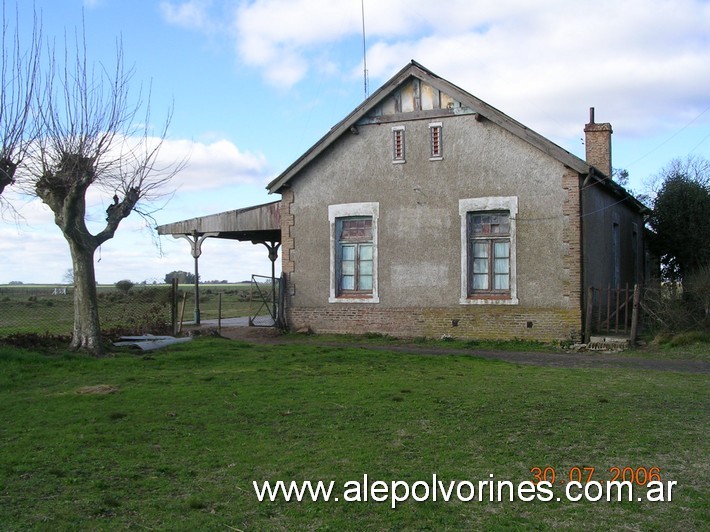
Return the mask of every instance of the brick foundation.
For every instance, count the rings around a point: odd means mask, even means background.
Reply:
[[[427,337],[438,338],[444,335],[460,338],[485,339],[528,339],[542,341],[565,340],[579,340],[581,336],[581,311],[577,309],[551,309],[485,305],[444,308],[387,308],[376,305],[343,305],[339,304],[321,308],[300,308],[287,310],[288,321],[292,331],[308,327],[316,333],[357,334],[373,332],[400,337]]]

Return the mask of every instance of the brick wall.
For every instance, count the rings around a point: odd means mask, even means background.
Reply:
[[[362,304],[355,305],[337,304],[322,308],[287,308],[288,319],[293,331],[308,327],[316,333],[359,334],[366,332],[375,332],[400,337],[426,337],[437,338],[448,335],[458,338],[493,339],[530,339],[544,341],[572,339],[579,340],[580,328],[580,315],[577,309],[526,308],[501,305],[469,306],[438,308],[391,308]]]
[[[562,187],[566,194],[562,208],[563,220],[563,250],[563,295],[567,308],[577,313],[577,327],[581,335],[583,298],[582,253],[582,229],[581,208],[580,175],[568,168],[562,179]]]

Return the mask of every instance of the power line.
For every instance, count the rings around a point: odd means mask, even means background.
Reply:
[[[709,137],[710,139],[710,134],[708,134],[695,146],[688,152],[689,154],[696,150],[699,146],[703,144]]]
[[[632,166],[645,158],[650,155],[656,152],[659,148],[663,146],[669,142],[690,126],[695,122],[703,115],[710,110],[710,106],[708,106],[699,114],[678,130],[669,137],[654,148],[650,151],[639,158],[630,163],[625,166],[629,167]],[[691,152],[695,149],[707,139],[709,135],[708,134]]]

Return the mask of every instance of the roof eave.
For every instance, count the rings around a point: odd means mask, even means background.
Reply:
[[[595,167],[590,165],[589,168],[589,175],[595,182],[603,187],[612,194],[621,199],[626,200],[637,210],[639,214],[644,215],[650,214],[651,209],[639,200],[621,185]]]

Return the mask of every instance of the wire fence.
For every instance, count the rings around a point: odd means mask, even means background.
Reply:
[[[0,336],[29,333],[59,335],[72,335],[74,321],[74,288],[63,286],[33,287],[17,287],[0,287]],[[99,316],[103,331],[107,333],[116,332],[122,334],[142,334],[146,333],[161,334],[170,330],[173,299],[171,286],[160,285],[147,287],[135,288],[127,292],[112,288],[99,288],[98,293]]]
[[[260,318],[270,320],[271,307],[264,305],[264,293],[273,293],[270,276],[251,283],[200,285],[199,305],[195,300],[194,285],[137,285],[125,291],[112,286],[98,286],[99,315],[102,332],[107,335],[174,334],[194,324],[197,309],[203,323],[212,320],[244,317],[246,323],[252,324]],[[74,320],[74,294],[72,286],[52,286],[20,285],[0,287],[0,338],[17,334],[44,334],[67,336],[72,335]]]

